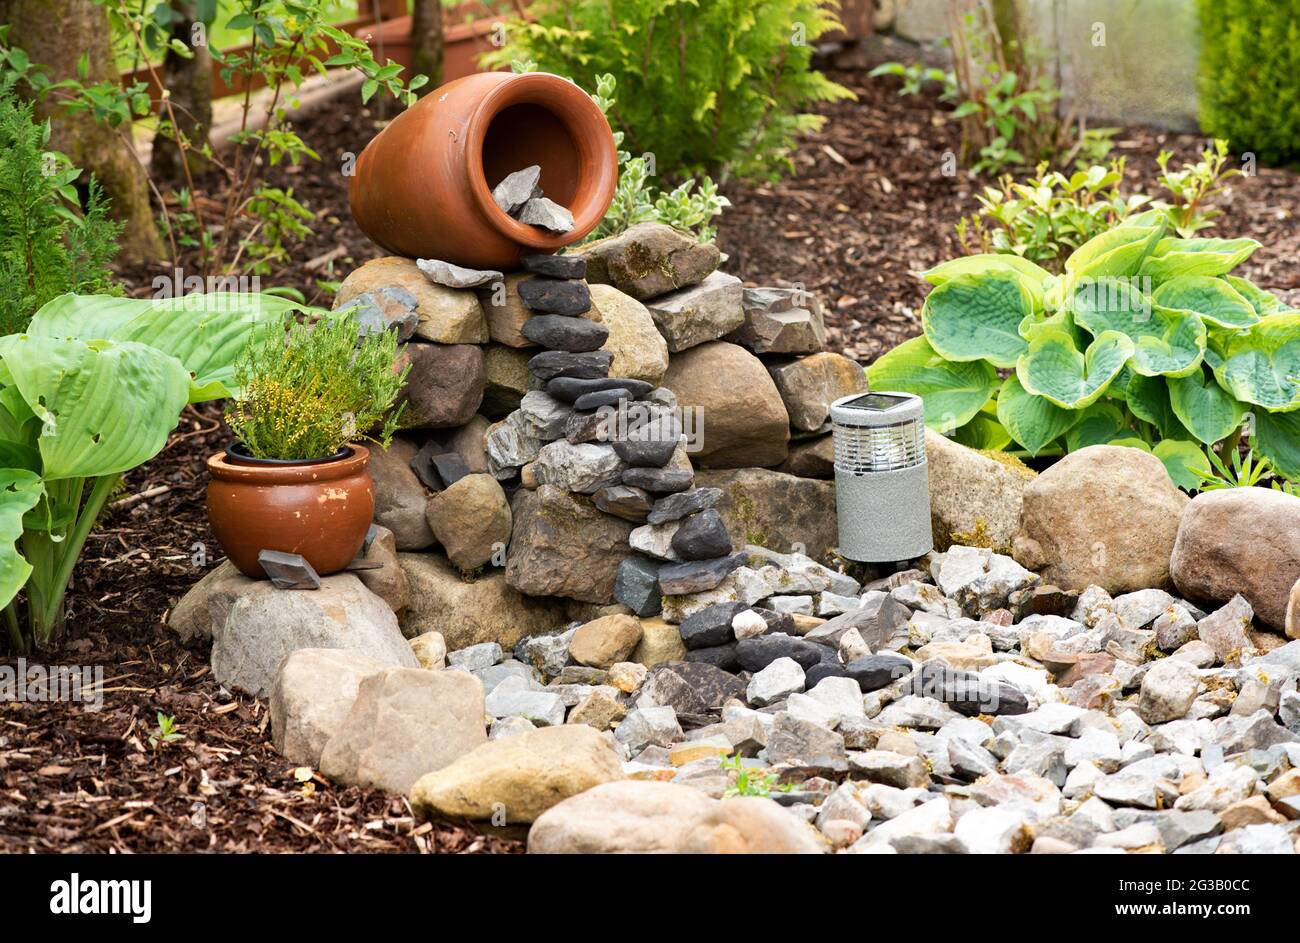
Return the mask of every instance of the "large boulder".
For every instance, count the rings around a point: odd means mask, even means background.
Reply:
[[[715,245],[700,243],[693,238],[661,223],[641,223],[631,227],[622,233],[589,243],[569,253],[586,261],[588,282],[610,284],[640,301],[702,282],[719,265],[720,253]]]
[[[601,349],[613,354],[609,376],[642,380],[655,385],[660,383],[669,365],[669,353],[667,344],[657,329],[649,311],[641,302],[610,285],[592,284],[590,290],[592,307],[586,317],[598,320],[608,328],[610,334]]]
[[[653,781],[624,780],[602,784],[557,804],[540,816],[528,832],[528,854],[619,853],[674,853],[698,820],[702,819],[718,801],[689,786]]]
[[[1226,602],[1239,592],[1251,605],[1258,619],[1279,631],[1286,627],[1286,612],[1292,589],[1300,577],[1300,498],[1278,491],[1255,486],[1203,492],[1189,503],[1183,513],[1169,564],[1177,590],[1193,600],[1215,603]]]
[[[676,852],[686,854],[822,854],[829,850],[811,826],[769,798],[749,796],[719,801],[694,825],[677,846]]]
[[[1025,487],[1021,528],[1013,542],[1013,557],[1025,567],[1040,572],[1044,582],[1077,592],[1095,584],[1114,594],[1149,588],[1162,588],[1170,583],[1169,559],[1178,530],[1178,520],[1189,498],[1172,483],[1160,459],[1137,449],[1097,444],[1067,455]]]
[[[418,320],[413,334],[420,339],[441,344],[478,344],[488,341],[488,326],[480,302],[473,292],[448,288],[433,283],[418,269],[413,259],[389,256],[368,261],[349,275],[340,285],[334,300],[334,309],[356,306],[374,306],[390,322],[407,318],[412,312]]]
[[[224,560],[189,589],[172,610],[167,622],[183,641],[212,638],[212,624],[224,621],[230,607],[239,596],[264,583],[245,576],[228,560]]]
[[[410,584],[410,603],[400,619],[403,632],[409,639],[433,631],[441,633],[451,651],[486,642],[497,642],[504,648],[511,648],[524,636],[552,632],[566,621],[563,601],[525,596],[507,583],[504,573],[494,569],[469,581],[444,558],[435,554],[399,554],[399,563]]]
[[[692,460],[698,467],[735,468],[778,465],[786,459],[789,436],[789,416],[777,388],[760,360],[741,346],[715,340],[692,348],[672,358],[662,384],[675,394],[683,414],[691,414],[695,439]]]
[[[983,453],[962,445],[936,432],[926,429],[926,444],[931,504],[931,518],[936,551],[944,551],[954,544],[984,547],[1006,554],[1011,552],[1014,539],[1020,529],[1025,488],[1036,477],[1035,473],[1016,458],[1000,453]]]
[[[533,491],[522,489],[515,495],[512,506],[514,526],[506,561],[506,578],[511,586],[530,596],[562,596],[587,602],[607,604],[615,602],[614,587],[620,563],[635,554],[628,544],[632,523],[601,513],[587,498],[572,494],[553,485],[544,484]]]
[[[342,573],[324,577],[319,590],[276,590],[269,581],[258,582],[232,602],[222,623],[213,623],[212,671],[216,681],[262,698],[270,694],[282,659],[298,649],[313,648],[347,649],[367,656],[384,666],[415,667],[419,666],[398,626],[397,616],[382,599],[365,588],[354,574]]]
[[[445,428],[462,426],[473,418],[482,402],[486,383],[485,363],[482,348],[472,345],[447,345],[411,342],[403,346],[398,358],[397,369],[409,365],[411,369],[399,399],[406,407],[402,417],[404,427]]]
[[[273,745],[290,762],[315,768],[319,766],[321,754],[327,742],[341,728],[356,697],[362,679],[385,669],[384,665],[360,653],[339,649],[300,649],[287,655],[277,673],[268,706]]]
[[[374,521],[392,531],[397,549],[403,551],[420,550],[433,546],[435,539],[426,516],[426,508],[429,492],[417,477],[410,464],[420,447],[405,437],[394,436],[386,450],[376,445],[371,447],[368,467],[374,486],[375,504]]]
[[[484,744],[451,764],[420,778],[409,792],[412,809],[419,817],[494,821],[498,824],[532,823],[548,809],[569,798],[601,784],[625,779],[622,763],[604,735],[584,723],[541,728]]]
[[[486,474],[471,474],[459,479],[442,491],[432,496],[427,503],[427,516],[431,529],[452,563],[463,571],[470,572],[487,563],[508,544],[511,534],[512,518],[509,504],[502,488],[495,478]]]
[[[430,671],[422,668],[387,668],[361,680],[355,701],[337,732],[328,741],[321,756],[320,771],[333,780],[405,794],[421,776],[444,767],[486,742],[483,684],[475,675],[455,670]]]
[[[700,471],[696,478],[697,487],[718,487],[723,493],[716,507],[733,539],[733,549],[737,551],[750,544],[785,553],[798,550],[821,562],[839,544],[834,482],[799,477],[761,468],[742,468],[733,470]]]
[[[842,397],[857,393],[865,393],[868,388],[865,372],[856,362],[840,354],[828,352],[821,352],[795,360],[770,364],[768,369],[787,410],[792,428],[808,432],[816,432],[829,420],[831,403]]]

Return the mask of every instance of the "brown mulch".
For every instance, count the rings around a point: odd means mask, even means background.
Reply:
[[[96,713],[68,703],[0,703],[0,851],[297,851],[518,852],[521,846],[456,827],[416,824],[405,801],[373,790],[335,787],[317,776],[302,779],[270,746],[265,702],[224,691],[210,676],[206,643],[180,644],[164,623],[170,608],[220,556],[204,513],[205,458],[228,440],[216,406],[189,409],[162,455],[126,477],[122,496],[87,544],[70,595],[69,636],[62,648],[39,659],[43,664],[103,666],[104,708]],[[863,72],[834,72],[832,77],[856,90],[861,100],[826,106],[827,126],[799,150],[796,175],[772,185],[725,188],[734,205],[722,219],[720,239],[728,270],[758,284],[800,284],[820,295],[827,307],[830,345],[866,363],[899,341],[917,334],[925,285],[914,274],[959,253],[952,225],[973,207],[974,180],[939,173],[941,155],[957,146],[956,131],[933,95],[900,99],[893,79],[869,80]],[[263,277],[263,286],[297,286],[312,302],[329,303],[318,281],[340,280],[361,262],[382,254],[356,227],[347,211],[341,154],[359,151],[378,128],[373,115],[327,106],[302,124],[305,139],[322,156],[321,164],[273,169],[267,179],[293,190],[317,215],[312,238],[294,248],[292,264]],[[1215,236],[1251,235],[1265,244],[1243,271],[1271,289],[1300,289],[1300,232],[1294,217],[1300,202],[1300,177],[1287,171],[1263,170],[1255,179],[1235,180]],[[1163,146],[1191,158],[1202,144],[1196,137],[1128,128],[1114,153],[1128,156],[1130,189],[1153,185],[1156,152]],[[180,740],[154,745],[150,743],[159,712],[175,718]],[[146,294],[163,266],[122,273],[135,294]]]

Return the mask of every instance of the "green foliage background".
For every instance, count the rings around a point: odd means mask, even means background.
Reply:
[[[1227,138],[1236,152],[1253,151],[1264,163],[1282,163],[1300,158],[1300,0],[1197,0],[1202,42],[1200,70],[1201,127],[1210,135]]]

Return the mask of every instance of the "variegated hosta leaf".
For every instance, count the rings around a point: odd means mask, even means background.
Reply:
[[[1019,276],[1034,299],[1035,307],[1041,310],[1046,286],[1055,279],[1051,273],[1029,260],[1013,254],[982,253],[956,258],[942,263],[923,273],[922,277],[937,287],[961,275],[979,275],[1010,272]]]
[[[1172,480],[1177,486],[1189,490],[1197,489],[1210,472],[1209,462],[1200,446],[1193,442],[1177,439],[1163,439],[1150,451],[1163,462]]]
[[[999,385],[996,369],[985,361],[957,362],[948,361],[934,350],[923,336],[902,343],[875,361],[867,370],[870,389],[881,392],[892,391],[911,393],[923,397],[926,425],[944,432],[950,432],[968,423],[991,398]]]
[[[1205,321],[1224,328],[1243,328],[1257,322],[1259,318],[1255,308],[1249,300],[1231,286],[1225,279],[1208,276],[1189,275],[1176,277],[1163,283],[1152,295],[1152,302],[1166,308],[1181,310],[1197,314]]]
[[[1169,390],[1170,381],[1163,377],[1149,377],[1133,373],[1126,387],[1126,399],[1129,410],[1140,419],[1154,425],[1162,438],[1187,438],[1187,431],[1172,408]],[[1107,396],[1114,396],[1115,384],[1111,385]]]
[[[1131,368],[1141,375],[1186,375],[1198,367],[1206,349],[1206,327],[1199,317],[1186,311],[1168,309],[1151,303],[1150,299],[1127,281],[1100,277],[1077,284],[1073,298],[1074,320],[1096,336],[1112,331],[1124,334],[1133,342],[1134,351]]]
[[[1012,272],[1004,271],[980,275],[960,275],[935,288],[926,299],[922,312],[922,322],[926,337],[932,347],[949,360],[960,361],[986,360],[999,367],[1010,368],[1027,346],[1019,332],[1020,322],[1034,314],[1033,300],[1019,276]]]
[[[132,341],[148,345],[177,358],[194,377],[188,400],[194,402],[231,396],[234,360],[247,344],[254,330],[276,330],[290,312],[326,313],[304,307],[282,297],[265,294],[213,292],[168,299],[136,299],[68,294],[52,299],[35,314],[27,333],[33,336]]]
[[[1225,275],[1248,258],[1262,244],[1253,239],[1185,238],[1170,237],[1162,239],[1142,266],[1140,274],[1149,276],[1158,284],[1177,277],[1190,275],[1213,276]]]
[[[1134,343],[1124,334],[1113,331],[1102,332],[1082,354],[1076,347],[1069,332],[1062,328],[1056,327],[1036,331],[1027,351],[1019,359],[1016,366],[1016,374],[1026,391],[1046,398],[1062,408],[1076,409],[1088,406],[1099,398],[1133,353]]]
[[[1288,411],[1300,408],[1300,311],[1270,314],[1247,329],[1228,334],[1215,334],[1213,341],[1216,356],[1211,361],[1218,383],[1240,400],[1275,411]]]
[[[1076,277],[1122,277],[1136,274],[1165,232],[1167,221],[1162,214],[1153,225],[1122,225],[1097,235],[1083,244],[1070,255],[1065,264],[1067,274]]]
[[[1272,462],[1276,470],[1291,480],[1300,480],[1300,411],[1273,413],[1262,411],[1255,414],[1255,446],[1261,454]]]
[[[1211,445],[1225,438],[1241,426],[1247,408],[1220,386],[1213,377],[1207,376],[1202,369],[1185,377],[1168,379],[1169,401],[1176,416],[1198,441]]]
[[[17,550],[16,543],[23,533],[23,516],[39,503],[44,493],[44,487],[38,475],[26,469],[0,468],[0,607],[7,606],[26,583],[32,568]]]
[[[952,437],[954,441],[973,449],[992,451],[1003,451],[1012,441],[1012,436],[998,419],[995,412],[991,413],[987,404],[971,420],[956,430]]]
[[[1069,451],[1073,452],[1092,445],[1108,444],[1117,439],[1129,436],[1131,432],[1127,427],[1124,413],[1116,404],[1107,400],[1102,400],[1092,404],[1082,411],[1076,423],[1068,433],[1066,439]]]
[[[1284,310],[1286,306],[1278,297],[1267,291],[1260,288],[1247,279],[1227,274],[1224,278],[1232,288],[1244,297],[1261,317]]]
[[[44,480],[108,475],[129,470],[152,458],[162,449],[186,402],[191,379],[180,361],[150,346],[133,342],[89,341],[27,335],[11,335],[0,339],[0,354],[22,396],[43,425],[37,443],[41,455]]]
[[[1014,439],[1032,455],[1036,455],[1053,442],[1066,434],[1080,417],[1080,412],[1064,409],[1041,396],[1036,396],[1025,391],[1016,375],[1012,373],[1003,384],[997,397],[997,409],[998,419]]]

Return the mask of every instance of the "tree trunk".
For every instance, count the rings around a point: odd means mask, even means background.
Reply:
[[[429,82],[417,92],[422,96],[440,85],[442,81],[443,57],[442,9],[440,0],[414,0],[411,36],[413,48],[412,57],[412,76],[404,76],[408,80],[415,75],[424,74],[429,76]]]
[[[113,214],[125,224],[117,260],[129,264],[161,259],[166,254],[151,211],[146,174],[117,130],[95,121],[88,113],[68,114],[52,98],[39,107],[40,115],[52,118],[51,148],[67,155],[74,165],[94,173],[110,200]],[[43,65],[54,81],[77,77],[77,60],[84,54],[89,60],[89,74],[82,80],[88,83],[119,79],[112,53],[110,25],[106,10],[88,0],[0,0],[0,22],[11,24],[9,44],[24,49],[33,63]]]
[[[181,15],[181,19],[173,23],[172,36],[191,48],[193,56],[189,58],[178,55],[169,48],[163,63],[164,79],[178,126],[177,131],[188,139],[190,148],[197,152],[207,143],[212,120],[212,98],[211,57],[204,29],[202,43],[195,43],[195,4],[183,0],[173,0],[172,7]],[[159,135],[154,140],[150,167],[154,178],[178,183],[184,180],[184,170],[181,165],[179,149],[173,140]],[[191,172],[199,170],[204,161],[196,153],[190,153],[189,163]]]

